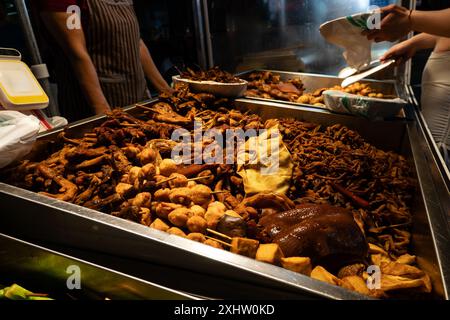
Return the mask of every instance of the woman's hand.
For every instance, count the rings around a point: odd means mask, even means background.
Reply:
[[[391,47],[380,59],[381,61],[385,61],[391,59],[395,59],[396,61],[396,65],[399,65],[406,62],[410,59],[416,54],[417,50],[416,46],[412,43],[409,41],[404,41]]]
[[[406,8],[400,6],[394,5],[390,5],[380,9],[382,15],[385,15],[381,22],[381,28],[367,31],[363,32],[364,36],[365,34],[369,40],[373,40],[376,42],[388,41],[393,42],[397,40],[402,38],[412,31],[411,14],[412,12]]]
[[[165,88],[160,91],[160,93],[164,93],[171,94],[175,93],[176,91],[175,89],[169,86]]]

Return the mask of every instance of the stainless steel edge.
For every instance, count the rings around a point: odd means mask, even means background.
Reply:
[[[419,107],[419,104],[417,100],[411,87],[407,89],[409,90],[417,121],[419,122],[423,131],[423,134],[427,141],[431,149],[440,172],[440,176],[439,180],[445,181],[447,192],[447,197],[444,197],[450,202],[450,168],[446,165],[441,153],[435,142],[429,129],[425,119]],[[450,208],[448,212],[450,219]]]
[[[412,146],[417,149],[417,153],[421,155],[423,171],[422,172],[421,182],[426,181],[428,185],[434,187],[423,197],[427,197],[429,208],[429,223],[433,232],[434,244],[440,260],[441,272],[446,285],[445,287],[447,300],[450,298],[450,257],[448,253],[450,252],[450,174],[428,128],[419,107],[412,88],[408,86],[412,102],[409,116],[414,117],[414,122],[410,124],[409,130],[415,132],[421,138],[414,140]]]
[[[15,214],[0,214],[0,231],[6,233],[77,248],[90,250],[157,263],[179,268],[182,260],[183,267],[194,271],[225,278],[233,278],[238,280],[294,292],[303,298],[358,299],[368,299],[368,297],[300,275],[284,269],[234,254],[162,232],[125,220],[79,206],[56,200],[22,189],[2,183],[0,183],[0,212],[15,212]],[[81,135],[84,128],[90,128],[102,122],[106,116],[99,115],[72,124],[64,128],[41,134],[38,141],[52,140],[64,129]],[[136,110],[134,105],[123,109],[132,112]],[[150,100],[143,103],[150,103],[158,100]]]
[[[207,67],[207,57],[205,45],[205,41],[204,24],[202,12],[202,5],[201,0],[192,0],[192,4],[194,16],[194,24],[196,32],[197,48],[197,52],[199,64],[201,68],[206,69]]]
[[[79,268],[81,289],[73,295],[83,295],[85,291],[93,292],[100,297],[115,299],[139,299],[160,300],[164,299],[179,300],[196,300],[196,297],[152,283],[85,261],[27,242],[5,235],[0,233],[0,271],[2,275],[2,283],[7,280],[17,282],[24,278],[31,279],[34,285],[53,286],[52,290],[63,291],[70,291],[67,287],[67,280],[69,276],[67,269],[72,266]],[[26,282],[17,284],[26,286]]]
[[[297,292],[299,297],[308,298],[352,299],[368,299],[367,297],[313,279],[287,270],[182,238],[152,229],[145,226],[96,211],[56,200],[22,189],[0,183],[1,212],[8,213],[0,215],[0,231],[15,236],[22,236],[43,241],[125,257],[142,260],[151,263],[157,263],[173,267],[181,267],[201,273],[217,276],[221,278],[230,278],[269,287],[279,288],[292,292]]]
[[[448,197],[445,201],[440,195],[445,185],[436,175],[439,171],[435,163],[435,159],[423,131],[419,121],[418,120],[407,125],[410,138],[412,151],[414,155],[420,189],[425,203],[428,223],[432,234],[434,248],[437,254],[438,264],[443,283],[442,289],[446,299],[450,298],[449,294],[450,284],[450,257],[448,253],[450,252],[450,235],[447,218],[448,210]]]
[[[208,6],[208,0],[202,0],[203,11],[204,23],[204,28],[205,36],[206,48],[208,67],[211,68],[214,66],[214,58],[212,40],[212,35],[210,29],[209,13]]]
[[[361,118],[346,115],[328,114],[304,107],[305,111],[310,110],[300,119],[321,124],[328,124],[333,117],[333,122],[344,124],[357,131],[375,146],[400,152],[409,159],[415,169],[419,186],[415,202],[412,209],[413,217],[413,253],[418,255],[419,265],[431,275],[436,292],[447,299],[449,290],[448,273],[450,266],[450,258],[447,253],[450,252],[450,236],[446,220],[450,198],[445,198],[446,187],[441,177],[429,144],[418,120],[413,104],[406,107],[408,120],[400,121],[385,121],[374,123]],[[235,102],[240,107],[261,115],[265,119],[269,116],[277,117],[285,112],[279,110],[290,110],[289,114],[292,118],[300,107],[294,106],[288,106],[279,104],[247,99],[240,99]],[[394,147],[403,145],[400,149]],[[405,130],[403,134],[401,127]]]
[[[245,78],[245,76],[253,72],[260,71],[268,71],[282,76],[282,80],[294,78],[301,78],[304,84],[306,93],[313,92],[317,89],[331,87],[339,84],[343,81],[336,76],[329,75],[297,72],[291,72],[274,70],[258,69],[239,73],[235,75],[237,76]],[[400,88],[394,80],[385,80],[363,79],[362,83],[370,83],[373,88],[388,94],[393,94],[406,100],[408,98],[405,91]],[[326,107],[316,106],[308,104],[304,104],[287,101],[271,99],[267,99],[256,97],[251,97],[245,96],[244,99],[266,101],[266,102],[277,103],[284,105],[290,105],[308,107],[317,110],[324,110],[331,113]]]
[[[183,268],[225,279],[230,278],[248,283],[292,292],[303,298],[366,299],[367,297],[270,265],[222,251],[148,228],[131,222],[71,204],[55,200],[15,187],[0,183],[0,207],[2,212],[14,212],[14,214],[0,214],[0,231],[13,233],[45,241],[127,257],[174,267],[178,267],[182,264]],[[448,247],[448,235],[437,224],[443,212],[438,200],[426,197],[435,191],[435,185],[426,179],[428,172],[423,148],[424,139],[421,131],[415,128],[416,122],[399,121],[371,123],[364,119],[343,115],[330,114],[306,107],[289,106],[253,100],[237,99],[237,104],[255,105],[255,110],[263,116],[291,116],[295,114],[306,120],[333,123],[341,123],[369,133],[368,129],[373,129],[372,137],[377,145],[377,137],[382,137],[378,144],[391,144],[389,148],[394,150],[404,138],[411,146],[414,164],[417,168],[424,205],[427,211],[423,212],[425,233],[424,239],[432,247],[429,253],[433,270],[438,269],[436,277],[438,283],[450,266],[448,259],[444,255],[446,243]],[[79,133],[85,127],[91,127],[103,120],[105,116],[97,116],[69,126],[69,130],[73,130]],[[40,140],[52,139],[57,135],[60,129],[40,136]],[[443,280],[443,295],[447,298],[448,279]],[[434,237],[429,237],[428,223]],[[391,132],[390,136],[379,134],[381,132]],[[134,107],[128,107],[129,112],[134,112]]]

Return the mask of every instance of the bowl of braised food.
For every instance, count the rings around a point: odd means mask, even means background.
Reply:
[[[199,92],[210,93],[220,97],[235,98],[242,97],[247,89],[247,81],[241,79],[228,72],[221,70],[217,67],[215,67],[205,71],[203,70],[195,71],[189,68],[184,72],[180,72],[180,75],[173,77],[173,81],[176,86],[181,83],[189,84],[190,89],[194,92]]]

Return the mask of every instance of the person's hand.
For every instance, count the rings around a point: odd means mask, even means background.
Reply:
[[[166,87],[160,90],[160,93],[165,93],[170,95],[176,92],[177,91],[173,88],[169,86]]]
[[[380,59],[383,62],[390,59],[395,59],[396,61],[396,65],[399,65],[406,62],[414,56],[417,51],[417,50],[413,44],[408,41],[403,42],[395,45],[388,50]]]
[[[380,29],[369,30],[362,33],[367,36],[368,40],[373,40],[376,42],[388,41],[393,42],[397,40],[402,38],[412,31],[411,20],[411,16],[410,18],[411,11],[406,8],[400,6],[394,5],[390,5],[380,9],[381,15],[385,17],[382,19]]]

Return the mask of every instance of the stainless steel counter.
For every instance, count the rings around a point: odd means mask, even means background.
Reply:
[[[14,238],[0,234],[0,270],[2,285],[11,285],[15,283],[33,291],[48,293],[52,298],[57,300],[61,299],[66,300],[74,299],[81,300],[89,299],[102,300],[107,298],[113,300],[133,300],[137,299],[154,300],[187,300],[198,299],[193,296],[163,287],[159,285],[142,280],[75,258]],[[67,285],[67,281],[72,272],[70,268],[76,267],[80,276],[80,288],[70,290]]]
[[[225,278],[250,287],[269,288],[285,294],[291,298],[367,299],[367,297],[310,278],[284,269],[168,234],[125,220],[75,205],[51,199],[35,193],[0,183],[0,231],[56,244],[138,260],[145,263],[163,265],[182,270],[189,270],[199,274],[210,276],[209,288],[213,287],[219,295]],[[432,155],[418,121],[387,121],[379,123],[372,123],[366,120],[350,116],[331,114],[325,111],[304,107],[290,106],[264,101],[252,101],[242,99],[237,101],[237,107],[250,110],[264,117],[293,117],[326,125],[341,123],[359,131],[361,135],[378,147],[399,152],[406,156],[416,170],[419,183],[413,210],[414,219],[412,252],[418,255],[419,265],[431,275],[437,297],[448,298],[450,257],[445,253],[449,252],[449,236],[444,213],[436,194],[439,186],[430,173],[432,169],[429,159]],[[105,117],[96,117],[70,125],[69,136],[80,135],[103,121]],[[41,135],[39,141],[42,145],[55,138],[59,130]],[[137,109],[129,107],[129,113],[140,113]],[[241,292],[236,291],[236,297],[240,297]]]
[[[248,80],[249,75],[254,72],[267,71],[272,73],[272,74],[280,76],[281,81],[285,82],[291,79],[298,78],[301,80],[304,85],[305,93],[312,93],[319,89],[327,88],[331,88],[342,83],[343,80],[335,76],[327,75],[306,73],[269,70],[254,70],[237,74],[240,78]],[[403,86],[398,85],[393,81],[383,81],[377,80],[365,79],[360,83],[365,83],[369,84],[371,88],[386,95],[392,95],[406,100],[408,96],[408,93]],[[312,108],[329,111],[325,106],[314,106],[309,104],[297,103],[295,102],[246,96],[246,99],[262,101],[284,105],[295,105],[295,106]]]

